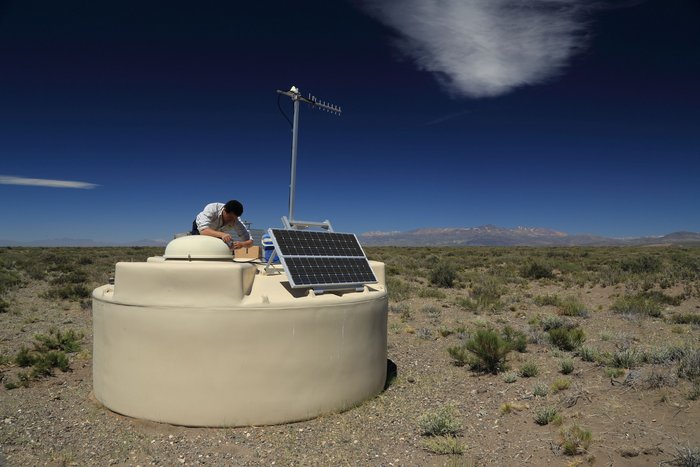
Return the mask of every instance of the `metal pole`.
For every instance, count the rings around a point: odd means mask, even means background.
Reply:
[[[292,150],[291,175],[289,205],[289,218],[291,222],[294,218],[293,215],[294,211],[295,191],[296,169],[297,150],[298,130],[299,108],[299,99],[297,94],[293,98],[294,105],[293,128]]]

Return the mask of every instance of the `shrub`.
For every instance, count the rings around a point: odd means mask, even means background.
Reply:
[[[449,262],[440,262],[432,269],[429,278],[431,283],[440,287],[450,288],[453,287],[454,282],[457,278],[457,273],[453,264]]]
[[[564,323],[563,319],[555,315],[547,315],[541,319],[540,323],[544,331],[548,331],[552,329],[564,327]]]
[[[680,360],[678,370],[678,376],[692,381],[700,377],[700,349],[691,349],[693,350],[688,350]]]
[[[588,317],[588,312],[584,305],[576,299],[572,297],[569,297],[562,302],[558,309],[559,314],[566,316]]]
[[[640,355],[635,349],[624,349],[615,353],[612,358],[612,365],[616,368],[632,369],[636,367],[641,360]]]
[[[36,358],[27,347],[22,346],[16,355],[15,362],[18,366],[23,367],[28,367],[34,364]]]
[[[627,260],[621,262],[620,266],[623,271],[638,274],[645,274],[658,272],[661,268],[661,261],[658,257],[646,255],[643,256]]]
[[[2,293],[15,287],[16,287],[22,283],[21,279],[19,275],[16,271],[7,269],[0,264],[0,293]]]
[[[660,304],[668,305],[677,306],[681,304],[683,300],[683,296],[672,296],[659,291],[644,291],[639,294],[640,297],[645,298]]]
[[[546,397],[549,391],[548,388],[544,383],[540,382],[533,387],[532,393],[534,397]]]
[[[553,328],[548,331],[549,335],[550,343],[560,349],[566,351],[570,351],[580,346],[585,340],[584,330],[579,327],[574,328]]]
[[[85,285],[79,284],[68,284],[50,288],[44,295],[45,298],[54,299],[61,299],[78,301],[81,299],[89,297],[91,292]]]
[[[555,419],[558,414],[558,410],[554,407],[543,407],[536,410],[534,418],[535,422],[540,425],[546,425],[555,420]]]
[[[699,397],[700,399],[700,378],[697,378],[692,381],[692,388],[690,392],[688,393],[687,398],[690,400],[698,400]]]
[[[64,334],[60,330],[51,329],[48,335],[39,334],[35,335],[35,341],[32,349],[22,346],[15,357],[16,364],[21,367],[32,367],[30,374],[31,378],[35,379],[53,375],[53,370],[57,368],[64,372],[69,371],[69,360],[66,353],[74,353],[79,351],[81,347],[80,341],[83,335],[70,330]],[[11,383],[11,390],[17,387],[16,383]]]
[[[591,432],[583,429],[575,424],[570,427],[560,432],[561,438],[560,444],[564,453],[564,454],[572,456],[577,454],[581,451],[585,452],[589,447],[592,437]]]
[[[442,291],[436,288],[428,287],[423,287],[418,290],[418,296],[422,298],[431,298],[442,299],[446,298],[446,294]]]
[[[80,342],[83,337],[82,333],[77,333],[73,330],[69,330],[64,335],[60,330],[50,329],[48,335],[39,334],[35,335],[36,342],[35,346],[38,350],[42,349],[53,350],[61,350],[70,353],[74,353],[80,351],[81,346]]]
[[[69,371],[69,363],[67,355],[61,351],[51,351],[39,354],[33,365],[31,376],[34,378],[49,376],[53,376],[53,369],[57,368],[64,372]]]
[[[423,448],[428,451],[440,455],[461,455],[464,451],[464,447],[458,439],[452,436],[435,436],[423,441]]]
[[[422,308],[423,313],[427,314],[431,322],[438,322],[440,316],[442,312],[441,308],[435,305],[430,304],[426,305]]]
[[[427,328],[419,328],[417,334],[418,338],[425,340],[433,340],[433,334],[431,329]]]
[[[662,364],[667,365],[681,360],[686,353],[686,351],[683,347],[673,346],[666,346],[658,348],[653,348],[642,355],[645,363]]]
[[[700,314],[694,313],[680,313],[672,316],[671,319],[672,322],[678,324],[687,324],[700,325]]]
[[[502,330],[502,335],[503,339],[507,342],[512,349],[517,351],[521,353],[525,352],[527,348],[527,337],[523,332],[515,330],[509,326],[507,326]]]
[[[560,370],[562,374],[568,374],[572,373],[574,368],[573,361],[572,359],[568,358],[561,360],[560,365]]]
[[[700,466],[700,448],[688,446],[685,447],[676,448],[677,452],[673,459],[668,464],[680,467],[696,467]]]
[[[528,279],[532,279],[553,278],[552,269],[540,263],[533,261],[529,261],[526,265],[522,267],[520,271],[520,275],[524,278]]]
[[[526,362],[520,369],[519,373],[521,377],[525,377],[525,378],[537,376],[539,373],[539,368],[535,362]]]
[[[534,299],[534,303],[539,306],[559,306],[562,304],[562,300],[556,295],[545,295],[543,296],[536,296]]]
[[[386,277],[387,285],[387,291],[389,300],[396,301],[401,301],[410,298],[413,292],[413,287],[409,284],[397,278],[390,276]]]
[[[505,369],[505,363],[506,357],[511,349],[510,345],[498,335],[495,331],[481,329],[476,331],[474,337],[465,343],[464,347],[473,354],[475,358],[470,362],[471,368],[478,371],[489,372],[495,374]]]
[[[470,311],[474,312],[478,311],[479,306],[477,302],[467,297],[457,297],[455,300],[455,304],[466,311]]]
[[[565,390],[570,388],[571,386],[571,381],[568,379],[564,378],[560,378],[560,379],[555,380],[552,385],[552,389],[556,392]]]
[[[582,361],[590,362],[594,362],[596,359],[596,350],[590,347],[582,345],[578,348],[576,353],[580,357]]]
[[[662,307],[658,302],[640,295],[633,295],[618,298],[611,307],[611,310],[618,313],[629,314],[637,314],[647,316],[657,317],[661,316]]]
[[[460,367],[470,363],[473,358],[472,354],[466,349],[464,345],[459,346],[453,346],[448,348],[448,353],[452,358],[455,365]]]
[[[451,406],[445,406],[435,411],[430,411],[419,418],[418,423],[423,435],[428,436],[444,436],[448,435],[452,436],[456,435],[462,430],[462,426],[459,420],[459,414],[455,408]]]
[[[518,376],[516,372],[506,372],[503,376],[503,381],[507,383],[512,383],[516,381]]]

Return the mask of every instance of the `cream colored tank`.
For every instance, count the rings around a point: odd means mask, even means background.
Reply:
[[[93,380],[95,397],[113,411],[137,418],[188,426],[235,426],[276,424],[312,418],[321,414],[348,409],[379,393],[385,385],[387,357],[387,298],[383,263],[369,261],[379,283],[365,286],[362,292],[329,292],[319,295],[304,289],[291,289],[284,271],[278,265],[276,274],[266,275],[260,265],[234,262],[228,249],[220,240],[204,236],[189,236],[174,240],[167,246],[164,257],[154,257],[143,263],[116,263],[115,284],[98,287],[93,293],[93,325],[94,329]]]

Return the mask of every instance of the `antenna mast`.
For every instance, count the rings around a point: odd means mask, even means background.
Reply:
[[[278,94],[286,95],[292,99],[294,106],[292,146],[291,175],[289,203],[289,221],[292,225],[293,221],[295,194],[297,147],[298,135],[299,103],[302,102],[309,104],[314,108],[316,107],[339,116],[342,111],[340,107],[317,99],[316,97],[309,94],[308,98],[303,97],[296,86],[292,86],[289,91],[276,90]]]

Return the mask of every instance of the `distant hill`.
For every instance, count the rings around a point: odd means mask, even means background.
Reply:
[[[0,239],[0,246],[20,247],[106,247],[113,246],[117,247],[130,246],[165,247],[172,238],[166,239],[143,239],[124,242],[110,242],[98,241],[90,239],[57,238],[55,239],[47,239],[25,242],[21,242],[10,240],[4,240]],[[256,245],[260,245],[261,235],[266,232],[260,229],[251,229],[250,231]]]
[[[619,239],[586,234],[571,235],[567,233],[539,227],[524,227],[508,228],[491,225],[465,228],[423,228],[402,232],[398,231],[386,232],[367,232],[358,236],[361,243],[368,246],[523,246],[622,246],[645,245],[695,245],[700,246],[700,233],[690,232],[677,232],[658,237],[643,237]]]
[[[120,246],[147,246],[151,247],[164,246],[169,242],[165,240],[152,240],[148,239],[136,240],[128,242],[102,242],[88,239],[58,238],[56,239],[48,239],[25,242],[20,242],[8,240],[0,240],[0,246],[33,247],[97,247]]]
[[[617,246],[674,245],[700,246],[700,232],[676,232],[657,237],[611,238],[587,234],[579,234],[571,235],[564,232],[538,227],[522,227],[508,228],[491,225],[484,225],[477,227],[447,228],[422,228],[404,232],[398,231],[385,232],[381,231],[368,232],[358,235],[361,244],[368,246]],[[144,239],[127,242],[104,242],[87,239],[60,238],[23,242],[0,240],[0,246],[49,247],[86,247],[131,246],[165,247],[170,240]],[[264,231],[257,229],[250,229],[256,245],[260,245],[260,239]]]

